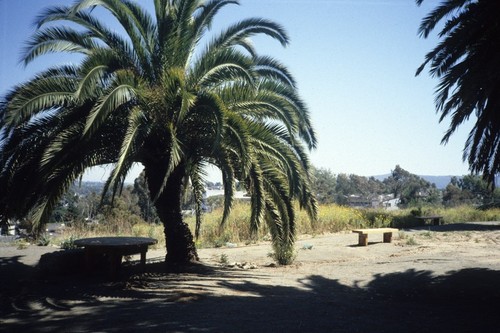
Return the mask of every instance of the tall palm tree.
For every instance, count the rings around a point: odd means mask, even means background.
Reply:
[[[3,146],[0,151],[0,186],[6,190],[0,199],[0,207],[6,216],[24,216],[27,211],[35,226],[42,225],[63,193],[89,167],[111,163],[114,167],[103,192],[118,193],[130,168],[136,163],[142,163],[150,193],[164,227],[167,251],[166,261],[182,263],[198,259],[190,229],[181,216],[181,193],[188,184],[192,186],[197,204],[196,235],[201,224],[201,204],[206,164],[215,165],[221,170],[226,194],[222,226],[226,222],[233,200],[236,179],[244,182],[251,195],[251,228],[255,231],[261,223],[269,224],[276,249],[289,249],[293,243],[295,217],[294,202],[298,201],[314,219],[316,215],[316,201],[311,192],[310,167],[307,151],[315,147],[316,141],[306,106],[298,95],[294,79],[280,62],[270,57],[258,55],[248,37],[262,33],[286,45],[289,39],[282,27],[265,19],[252,18],[236,23],[210,39],[205,37],[215,16],[226,5],[239,3],[231,0],[154,0],[154,17],[132,0],[79,0],[73,6],[48,8],[37,19],[38,31],[33,35],[24,51],[23,60],[26,64],[47,53],[66,52],[79,54],[83,58],[78,65],[64,65],[48,68],[27,82],[13,88],[0,103]],[[106,27],[95,15],[95,7],[105,10],[117,20],[125,32],[123,36]]]
[[[449,116],[451,120],[449,128],[442,139],[442,143],[447,143],[453,133],[465,122],[475,115],[477,120],[469,135],[464,148],[463,160],[468,161],[471,172],[480,173],[494,186],[495,175],[500,171],[500,110],[500,2],[484,0],[447,0],[442,2],[422,20],[418,33],[425,38],[443,21],[439,35],[441,41],[433,50],[426,55],[424,62],[417,71],[417,76],[428,65],[430,65],[430,74],[441,79],[436,89],[436,109],[441,113],[440,122]],[[417,5],[421,5],[424,0],[416,0]]]

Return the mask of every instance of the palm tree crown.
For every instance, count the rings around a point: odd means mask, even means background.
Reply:
[[[424,62],[418,70],[417,75],[429,64],[431,76],[440,77],[440,83],[436,90],[436,107],[441,114],[440,121],[450,116],[452,121],[441,142],[446,143],[455,131],[472,116],[476,116],[477,120],[469,135],[465,144],[463,158],[468,161],[470,170],[475,173],[481,173],[493,186],[495,176],[500,170],[500,118],[498,114],[500,107],[500,67],[498,59],[500,59],[500,5],[499,1],[477,0],[445,0],[423,19],[419,31],[420,35],[426,38],[437,26],[439,22],[444,21],[438,36],[443,40],[426,56]],[[417,5],[421,4],[424,0],[417,0]]]
[[[3,148],[0,157],[0,182],[10,195],[0,197],[0,205],[7,216],[23,216],[27,211],[36,226],[48,219],[51,209],[71,183],[89,167],[112,163],[114,166],[104,191],[118,192],[133,163],[143,163],[149,189],[165,228],[168,256],[175,261],[194,259],[196,255],[190,234],[180,215],[180,193],[190,180],[197,203],[197,233],[201,222],[201,204],[206,164],[213,164],[221,170],[226,194],[223,225],[231,209],[235,179],[243,181],[252,195],[252,212],[251,225],[254,231],[263,221],[270,224],[275,244],[292,244],[294,232],[294,201],[298,200],[314,219],[316,212],[316,203],[311,188],[307,150],[315,148],[316,140],[306,106],[297,94],[295,81],[284,65],[275,59],[257,54],[249,38],[257,34],[264,34],[286,45],[289,39],[281,26],[268,20],[255,18],[240,21],[209,40],[207,33],[216,14],[224,7],[239,2],[227,0],[154,0],[154,17],[132,0],[79,0],[74,5],[48,8],[37,19],[37,31],[29,41],[23,55],[25,65],[45,54],[56,52],[78,53],[83,57],[79,65],[62,65],[48,68],[27,82],[13,88],[0,103]],[[96,6],[108,11],[126,31],[123,36],[106,27],[93,13]],[[179,238],[185,238],[184,244],[174,245]]]

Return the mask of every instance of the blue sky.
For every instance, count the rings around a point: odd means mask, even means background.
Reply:
[[[329,169],[335,174],[344,173],[366,176],[388,174],[397,164],[412,173],[423,175],[463,175],[468,173],[467,165],[462,162],[462,149],[472,124],[466,124],[454,135],[445,147],[439,143],[449,124],[447,119],[440,124],[434,106],[434,88],[439,83],[425,72],[418,77],[413,76],[425,55],[438,42],[434,36],[426,40],[418,37],[417,32],[420,21],[439,1],[428,0],[419,8],[413,0],[240,0],[241,6],[229,6],[221,12],[213,27],[215,32],[229,24],[248,17],[264,17],[282,24],[289,34],[292,43],[285,49],[277,43],[265,38],[254,39],[259,53],[274,56],[288,66],[298,82],[300,94],[307,104],[319,139],[318,148],[311,153],[311,162],[317,167]],[[70,61],[68,57],[45,57],[24,68],[18,61],[24,43],[34,31],[32,23],[41,8],[55,4],[73,3],[65,0],[0,0],[0,94],[4,94],[12,86],[29,78],[35,73],[49,64]],[[102,168],[85,175],[88,180],[102,180],[106,173]],[[149,8],[152,0],[138,0]],[[140,168],[136,168],[129,178],[133,180]],[[218,174],[211,172],[210,177],[217,181]]]

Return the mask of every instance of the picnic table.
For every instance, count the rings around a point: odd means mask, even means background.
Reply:
[[[422,225],[426,225],[426,221],[430,221],[432,225],[439,225],[443,222],[442,221],[443,216],[435,215],[431,215],[427,216],[417,216],[416,218],[422,221]]]
[[[96,237],[92,238],[83,238],[74,241],[74,244],[84,248],[86,269],[89,271],[93,270],[96,261],[103,255],[107,257],[109,265],[109,272],[112,279],[116,278],[121,265],[122,257],[127,255],[140,254],[140,262],[141,268],[144,268],[146,260],[146,253],[149,246],[157,243],[157,239],[142,237]]]

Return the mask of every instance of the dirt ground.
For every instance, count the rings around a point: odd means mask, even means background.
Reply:
[[[84,273],[75,261],[67,271],[59,269],[56,274],[38,264],[43,253],[59,251],[55,248],[30,246],[26,249],[18,249],[14,246],[0,245],[0,332],[185,332],[467,332],[499,332],[498,309],[500,298],[500,222],[490,222],[424,227],[403,231],[393,237],[393,243],[382,243],[382,235],[370,235],[368,247],[357,247],[357,234],[339,233],[313,237],[303,236],[296,242],[297,254],[295,265],[277,268],[268,256],[271,244],[243,245],[199,250],[201,264],[186,268],[165,268],[163,262],[164,250],[150,250],[145,272],[140,272],[136,257],[124,263],[118,280],[110,282],[105,272]]]

